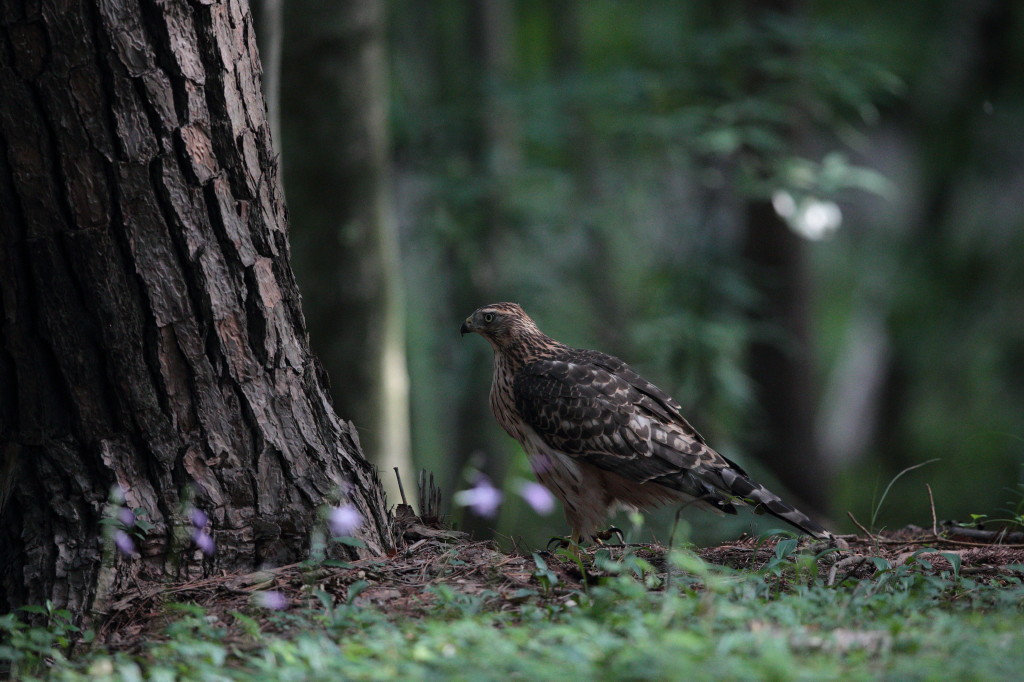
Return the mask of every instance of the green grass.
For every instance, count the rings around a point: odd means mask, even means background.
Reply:
[[[784,556],[760,574],[708,565],[689,553],[676,553],[683,571],[666,590],[657,577],[630,561],[586,591],[524,590],[517,602],[499,601],[494,594],[463,595],[453,586],[432,586],[424,596],[437,606],[429,618],[411,619],[324,599],[327,605],[272,614],[251,613],[214,618],[198,607],[181,604],[167,611],[172,618],[165,637],[131,653],[89,649],[69,660],[61,653],[70,635],[64,613],[50,613],[50,628],[29,628],[9,615],[0,620],[0,660],[14,661],[17,679],[93,680],[157,680],[464,679],[468,680],[551,679],[695,680],[748,679],[1012,679],[1024,672],[1024,590],[1018,572],[988,584],[916,563],[881,570],[872,579],[848,580],[829,588],[805,558]]]

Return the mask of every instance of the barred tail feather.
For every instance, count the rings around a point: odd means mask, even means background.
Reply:
[[[814,537],[825,539],[832,539],[834,535],[800,511],[784,502],[775,494],[763,486],[750,480],[743,472],[730,468],[723,468],[719,473],[732,495],[752,502],[763,510]]]

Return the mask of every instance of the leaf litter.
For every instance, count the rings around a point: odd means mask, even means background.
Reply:
[[[111,650],[138,651],[147,643],[167,637],[166,628],[177,616],[173,604],[192,604],[201,609],[208,621],[225,628],[227,640],[247,641],[246,619],[254,620],[265,634],[287,634],[290,627],[300,627],[301,619],[290,622],[277,614],[323,608],[328,604],[375,609],[394,621],[435,616],[460,598],[475,600],[484,610],[515,613],[526,603],[567,603],[604,575],[597,553],[614,562],[630,555],[648,563],[662,587],[681,571],[674,567],[668,575],[667,547],[659,544],[613,544],[584,548],[579,562],[566,552],[504,553],[491,541],[470,541],[464,535],[411,515],[404,520],[404,546],[387,555],[347,562],[299,563],[250,572],[224,574],[185,582],[138,584],[95,622],[96,642]],[[1024,545],[980,543],[977,535],[958,536],[955,528],[945,527],[941,533],[910,525],[898,531],[839,536],[842,551],[822,551],[826,546],[805,537],[781,547],[812,557],[818,576],[827,577],[827,585],[866,580],[888,569],[913,563],[915,571],[936,575],[970,575],[973,580],[994,584],[1019,583],[1024,574]],[[735,541],[689,550],[707,564],[745,572],[761,573],[784,589],[793,577],[781,572],[771,575],[769,570],[780,561],[780,546],[787,538],[742,536]]]

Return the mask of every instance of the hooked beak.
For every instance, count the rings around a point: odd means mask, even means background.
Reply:
[[[471,326],[471,318],[467,318],[462,324],[460,328],[460,334],[463,336],[468,333],[472,332],[473,330]]]

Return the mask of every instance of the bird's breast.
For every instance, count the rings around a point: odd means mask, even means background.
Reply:
[[[521,416],[516,408],[512,384],[513,376],[511,369],[507,367],[501,355],[496,355],[490,398],[491,409],[497,421],[508,434],[522,444],[525,438]]]

